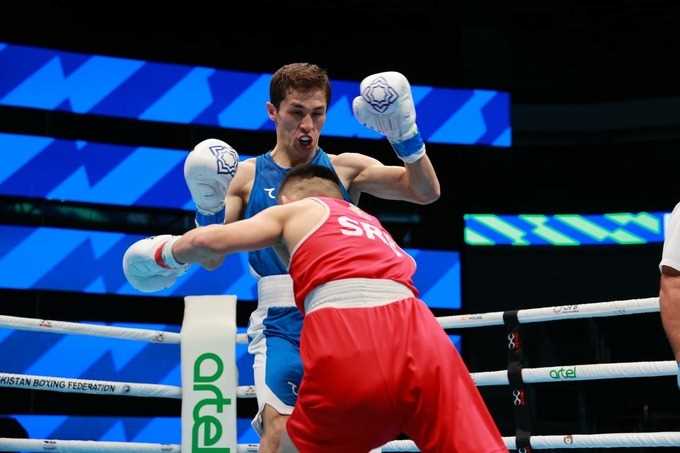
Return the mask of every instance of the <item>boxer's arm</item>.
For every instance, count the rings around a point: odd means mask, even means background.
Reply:
[[[255,159],[251,158],[241,162],[234,178],[226,193],[225,204],[227,211],[224,223],[228,224],[242,219],[246,205],[255,176]]]
[[[172,252],[176,260],[183,263],[203,263],[207,261],[221,259],[226,254],[242,251],[250,251],[272,246],[281,240],[283,230],[285,215],[288,210],[287,206],[276,206],[267,209],[248,219],[224,225],[212,225],[205,227],[197,228],[186,233],[173,244]]]
[[[251,185],[254,175],[254,171],[253,158],[242,162],[237,171],[235,176],[228,189],[225,197],[224,204],[226,208],[226,213],[224,223],[227,224],[235,222],[242,218],[246,200],[248,195],[246,188]],[[207,270],[213,270],[219,267],[224,261],[224,255],[200,262],[201,266]]]
[[[678,203],[673,210],[664,229],[665,236],[661,261],[659,267],[661,272],[660,291],[659,295],[662,324],[678,365],[677,383],[680,389],[680,203]]]
[[[662,323],[668,339],[675,356],[676,360],[680,362],[680,271],[668,266],[662,266],[662,271],[660,285],[660,303]]]
[[[415,106],[409,81],[404,75],[393,71],[389,71],[371,75],[363,79],[360,85],[360,95],[354,98],[352,105],[354,115],[361,124],[385,136],[398,157],[405,163],[405,167],[386,167],[379,165],[376,160],[372,165],[364,160],[365,164],[356,175],[357,188],[361,190],[383,198],[398,199],[427,205],[438,199],[440,192],[439,183],[431,163],[426,154],[426,147],[417,127]]]
[[[351,192],[364,192],[383,199],[402,200],[420,204],[429,204],[437,200],[440,195],[440,185],[435,171],[427,155],[423,156],[413,163],[406,163],[402,166],[387,166],[375,159],[365,155],[353,153],[345,153],[337,156],[333,163],[337,170],[346,175]]]

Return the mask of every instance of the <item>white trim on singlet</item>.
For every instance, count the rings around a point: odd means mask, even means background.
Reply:
[[[307,295],[304,304],[306,314],[322,308],[359,308],[383,306],[401,300],[415,297],[412,291],[404,285],[393,280],[364,278],[349,278],[329,282],[318,286]]]
[[[290,273],[290,266],[293,261],[294,256],[297,251],[301,245],[327,221],[330,216],[331,209],[326,203],[319,199],[315,197],[309,197],[309,199],[314,201],[322,205],[325,209],[325,214],[319,222],[298,242],[294,248],[290,253],[290,255],[287,269]]]

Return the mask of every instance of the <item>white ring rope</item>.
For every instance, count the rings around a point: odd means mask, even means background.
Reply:
[[[179,333],[164,331],[156,331],[148,329],[127,328],[72,322],[47,320],[0,315],[0,327],[22,330],[45,332],[64,334],[75,334],[114,338],[119,339],[151,342],[154,343],[179,344],[181,336]],[[248,339],[246,334],[237,334],[237,343],[242,344],[248,344]]]
[[[641,362],[575,365],[533,368],[522,368],[522,378],[525,383],[534,383],[611,379],[669,376],[676,376],[678,372],[678,364],[674,360],[669,361]],[[508,370],[470,373],[477,386],[508,385]]]
[[[89,335],[94,336],[159,343],[180,344],[180,334],[174,332],[160,331],[155,331],[147,329],[127,328],[72,322],[46,320],[8,316],[0,316],[0,327],[12,328],[23,330],[69,334]]]
[[[19,388],[35,390],[55,391],[68,393],[109,394],[142,397],[156,397],[181,399],[181,387],[168,385],[80,379],[44,376],[4,373],[0,373],[0,387]],[[677,363],[673,361],[658,361],[656,362],[640,362],[561,366],[534,368],[526,368],[521,371],[524,383],[546,383],[593,380],[650,377],[673,376],[677,375]],[[477,386],[509,385],[507,370],[470,373]],[[254,398],[256,394],[254,386],[237,386],[237,398]]]
[[[680,432],[652,432],[650,433],[614,433],[581,435],[583,434],[573,434],[542,436],[530,436],[530,442],[531,448],[536,449],[596,448],[631,448],[654,447],[680,447]],[[383,446],[383,452],[420,452],[413,441],[407,440],[390,441]],[[510,450],[516,450],[516,437],[503,437],[504,445]]]
[[[599,448],[633,448],[656,447],[680,447],[680,432],[654,432],[652,433],[616,433],[583,435],[575,434],[540,436],[530,436],[530,444],[533,449]],[[0,451],[11,451],[38,452],[51,451],[69,453],[88,453],[94,451],[98,453],[141,452],[180,453],[180,446],[176,444],[163,444],[120,442],[25,439],[0,438]],[[390,441],[382,447],[383,452],[418,452],[416,445],[410,440]],[[259,446],[255,444],[238,444],[237,453],[257,453]],[[516,449],[516,437],[503,437],[503,441],[508,449],[512,450]]]
[[[169,385],[137,383],[114,381],[92,380],[6,373],[0,373],[0,387],[63,392],[68,393],[94,394],[105,395],[119,395],[139,397],[154,397],[178,399],[182,399],[181,387]],[[255,398],[256,394],[254,386],[237,386],[237,398]]]
[[[180,334],[172,332],[155,331],[146,329],[124,328],[81,323],[35,319],[0,315],[0,327],[57,333],[90,335],[160,343],[180,343]],[[634,299],[574,305],[568,305],[519,310],[518,319],[520,323],[531,323],[563,319],[575,319],[589,317],[617,316],[655,312],[659,312],[659,301],[657,296],[652,298]],[[472,314],[438,317],[437,320],[444,329],[480,327],[499,325],[503,325],[503,312],[491,312],[487,313]],[[237,344],[248,344],[248,339],[246,334],[237,334]]]
[[[657,296],[652,298],[634,299],[605,302],[547,307],[521,310],[517,311],[518,319],[521,324],[567,319],[629,315],[645,313],[659,312],[659,300]],[[490,312],[486,313],[438,317],[437,320],[444,329],[480,327],[499,325],[503,325],[503,312]]]
[[[680,432],[656,432],[652,433],[613,433],[584,435],[580,434],[566,435],[531,436],[530,441],[531,447],[537,449],[588,448],[618,448],[625,447],[630,448],[653,447],[676,447],[680,446]],[[503,439],[510,450],[515,448],[515,438],[512,437]]]
[[[0,451],[43,452],[48,451],[62,453],[90,453],[94,452],[101,453],[140,452],[175,453],[180,453],[180,446],[176,444],[164,444],[121,442],[87,441],[68,440],[26,439],[0,438]]]
[[[180,343],[180,334],[172,332],[156,331],[144,329],[126,328],[71,322],[35,319],[0,315],[0,327],[15,328],[15,329],[56,333],[90,335],[151,342],[173,344]],[[657,296],[652,298],[634,299],[605,302],[547,307],[522,310],[518,310],[518,319],[520,323],[531,323],[564,319],[574,319],[592,317],[616,316],[659,312],[659,301]],[[472,314],[438,317],[437,320],[444,329],[480,327],[499,325],[503,325],[503,312],[491,312],[487,313]],[[248,339],[246,334],[237,334],[237,344],[248,344]]]

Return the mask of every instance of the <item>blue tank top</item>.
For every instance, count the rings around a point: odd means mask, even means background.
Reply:
[[[256,169],[253,184],[244,215],[244,218],[249,218],[261,211],[277,204],[277,192],[279,186],[289,169],[280,167],[271,157],[271,151],[256,157]],[[288,273],[286,267],[272,248],[249,252],[249,263],[253,270],[260,276],[278,275]],[[327,167],[335,173],[335,170],[331,163],[330,157],[320,148],[310,163],[316,165]],[[341,183],[341,190],[344,199],[351,202],[350,194]]]

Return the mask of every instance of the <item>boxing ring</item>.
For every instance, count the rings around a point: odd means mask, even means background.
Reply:
[[[0,451],[42,452],[47,451],[77,453],[95,451],[100,453],[129,452],[168,452],[192,451],[192,442],[201,437],[211,445],[229,448],[234,453],[257,453],[258,444],[236,444],[236,402],[231,402],[229,395],[239,398],[256,398],[253,386],[238,386],[234,351],[236,343],[248,343],[246,334],[236,334],[235,311],[236,298],[232,296],[185,297],[185,315],[181,333],[167,332],[5,316],[0,316],[0,327],[58,334],[80,334],[162,344],[180,344],[182,351],[182,387],[128,382],[92,380],[0,373],[0,387],[91,394],[99,394],[182,399],[182,445],[149,443],[0,438]],[[661,361],[595,364],[581,364],[534,368],[509,367],[504,370],[471,373],[477,386],[511,385],[514,406],[521,409],[526,404],[523,388],[525,384],[570,381],[675,376],[677,372],[676,361]],[[631,315],[659,312],[659,298],[645,298],[573,305],[558,306],[512,311],[437,317],[443,329],[477,328],[502,325],[508,327],[508,348],[511,354],[521,351],[517,327],[522,324],[574,319]],[[508,450],[528,451],[532,449],[680,447],[680,432],[627,433],[542,435],[522,435],[502,437]],[[419,452],[413,441],[396,440],[381,447],[384,452]],[[225,344],[226,338],[235,346],[228,351],[204,352],[218,344]],[[209,413],[201,412],[207,406],[222,404],[218,409]],[[208,375],[204,374],[206,364],[217,364],[208,368]],[[210,391],[213,398],[205,399],[205,391]]]

